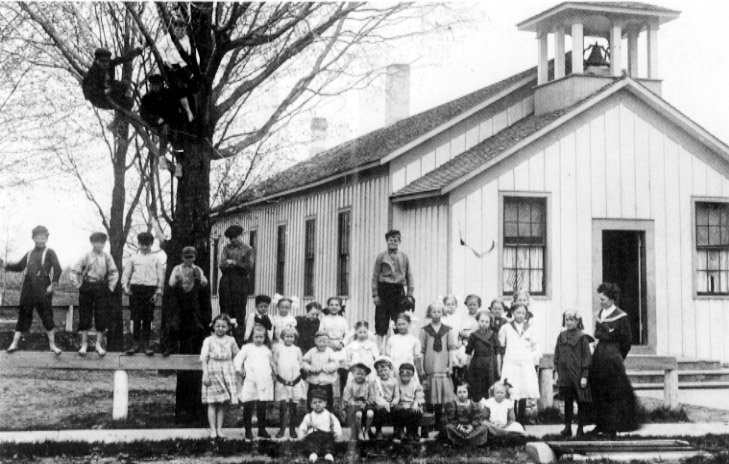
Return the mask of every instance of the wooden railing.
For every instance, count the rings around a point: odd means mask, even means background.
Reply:
[[[677,358],[669,356],[637,355],[629,355],[625,361],[625,365],[626,371],[660,370],[664,371],[664,406],[674,409],[678,407],[678,392],[679,388]],[[553,377],[554,366],[552,353],[544,356],[540,359],[539,370],[540,408],[552,407],[554,394]]]

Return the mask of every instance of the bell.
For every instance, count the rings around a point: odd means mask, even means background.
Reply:
[[[593,45],[588,47],[590,51],[588,58],[585,61],[585,65],[587,68],[592,67],[609,67],[608,57],[610,52],[596,42]]]

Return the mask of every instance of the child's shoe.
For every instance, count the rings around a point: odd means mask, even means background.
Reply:
[[[571,426],[565,426],[565,428],[559,433],[560,437],[568,438],[572,436],[572,433]]]
[[[318,459],[318,455],[315,453],[313,453],[309,455],[309,461],[315,463]]]
[[[88,347],[87,345],[84,345],[79,349],[78,354],[83,357],[86,356]]]
[[[245,432],[245,439],[248,440],[253,440],[253,435],[251,430],[250,429],[246,429]]]
[[[276,433],[275,438],[280,439],[284,438],[285,434],[285,428],[281,428],[277,434]]]
[[[330,462],[334,462],[334,459],[332,454],[326,454],[324,460]]]
[[[582,426],[578,426],[575,437],[576,436],[577,438],[581,438],[585,436],[585,433]]]
[[[258,435],[257,433],[258,438],[265,439],[270,439],[271,437],[270,435],[265,428],[259,428],[258,431]]]
[[[125,354],[131,356],[141,351],[141,347],[139,343],[137,342],[135,342],[132,347],[125,352]]]
[[[291,427],[289,431],[289,435],[291,439],[298,439],[298,435],[295,427]]]

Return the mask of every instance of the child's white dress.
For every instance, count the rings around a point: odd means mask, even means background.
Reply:
[[[368,381],[372,381],[376,376],[376,372],[374,368],[374,363],[380,353],[377,344],[371,340],[368,339],[364,341],[354,340],[349,343],[344,349],[346,355],[347,365],[348,368],[355,364],[361,363],[372,369],[368,377]],[[349,378],[351,379],[352,375],[350,371]]]
[[[239,397],[241,402],[258,401],[272,401],[274,398],[274,389],[273,372],[271,367],[272,359],[272,352],[266,345],[255,346],[252,342],[244,345],[234,359],[235,370],[240,373],[243,368],[245,371],[245,376]]]
[[[512,385],[511,392],[511,399],[540,398],[538,380],[535,368],[541,357],[531,325],[527,323],[521,324],[511,321],[500,328],[499,335],[499,342],[505,350],[501,375],[501,380],[506,379]]]
[[[508,421],[509,410],[513,410],[513,401],[509,399],[505,399],[498,403],[494,397],[486,399],[482,399],[479,403],[481,409],[489,408],[490,414],[488,421],[489,431],[492,433],[502,431],[506,433],[510,432],[517,433],[524,433],[524,428],[519,422],[513,422],[507,427],[503,427]]]
[[[306,399],[305,385],[305,381],[301,379],[302,355],[300,348],[294,345],[288,347],[283,343],[279,343],[274,346],[273,351],[278,373],[275,385],[275,397],[276,401],[300,401]],[[294,382],[298,379],[295,385],[287,385],[280,381]]]
[[[297,324],[296,318],[290,314],[286,316],[274,315],[271,319],[273,327],[273,334],[272,341],[281,341],[281,333],[284,328],[296,328]]]
[[[407,361],[415,366],[415,357],[421,357],[422,351],[422,346],[419,338],[409,334],[405,335],[400,334],[396,334],[388,338],[386,346],[386,354],[391,357],[393,362],[394,376],[399,379],[399,366]],[[414,375],[414,379],[419,380],[416,368]]]

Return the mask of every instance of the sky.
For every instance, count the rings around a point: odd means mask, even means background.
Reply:
[[[536,65],[537,44],[533,33],[518,31],[516,24],[559,3],[545,0],[486,0],[475,4],[458,3],[453,6],[466,9],[473,22],[462,28],[455,28],[448,33],[402,43],[376,59],[379,66],[398,63],[411,63],[410,114],[415,114],[474,91]],[[714,0],[664,0],[651,3],[682,12],[679,18],[662,26],[658,34],[658,74],[663,81],[663,98],[724,142],[729,142],[729,87],[726,83],[729,76],[729,55],[726,51],[729,35],[726,20],[729,16],[729,2]],[[37,224],[45,224],[51,231],[49,245],[58,252],[62,264],[71,265],[88,247],[88,237],[99,222],[92,206],[75,186],[73,180],[59,173],[46,181],[20,191],[0,191],[0,212],[4,220],[0,225],[0,257],[4,257],[5,242],[10,242],[10,260],[20,259],[31,246],[30,231]],[[384,78],[376,80],[367,90],[350,92],[324,102],[302,117],[326,117],[332,127],[326,144],[331,147],[351,137],[384,126]],[[308,136],[303,133],[301,143],[309,144]],[[640,40],[641,52],[645,43]]]

